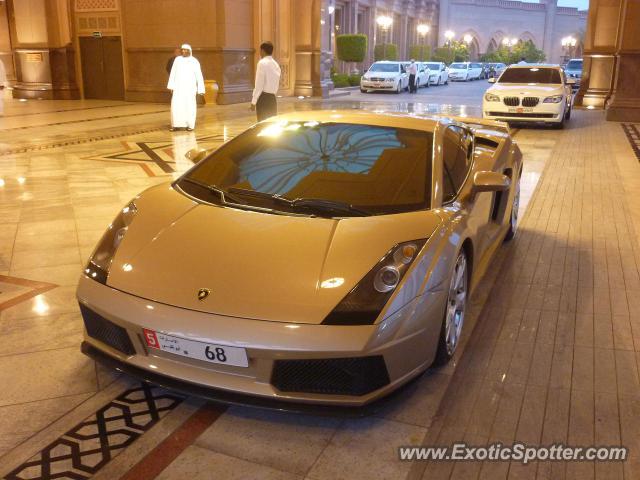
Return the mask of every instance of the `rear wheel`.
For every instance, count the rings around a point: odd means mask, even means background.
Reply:
[[[360,92],[363,93],[367,93],[367,90],[362,88],[360,88]]]
[[[468,287],[467,258],[463,248],[458,254],[453,272],[451,277],[445,313],[443,321],[434,365],[443,365],[449,362],[455,353],[458,346],[464,321],[466,306]]]

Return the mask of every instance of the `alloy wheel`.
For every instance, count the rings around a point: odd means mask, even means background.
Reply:
[[[467,285],[466,256],[461,252],[458,257],[456,263],[451,280],[445,320],[445,338],[447,353],[450,357],[454,353],[458,345],[464,321],[467,293]]]

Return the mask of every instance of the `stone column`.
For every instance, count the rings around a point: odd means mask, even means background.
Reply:
[[[606,106],[606,120],[636,122],[640,120],[640,0],[622,0],[620,19],[618,25],[618,33],[616,54],[615,71],[611,96]]]
[[[552,57],[554,49],[553,41],[554,41],[555,20],[557,8],[557,0],[545,0],[540,2],[541,3],[545,4],[545,21],[543,43],[543,49],[549,61]]]
[[[17,98],[62,99],[75,99],[80,97],[76,81],[74,51],[72,45],[70,19],[67,0],[9,0],[7,4],[16,80],[12,95]]]
[[[623,0],[590,0],[590,6],[584,42],[584,62],[581,86],[575,98],[574,105],[580,107],[590,107],[603,108],[611,94],[616,66],[616,53],[618,41],[618,27],[622,13]]]
[[[440,3],[439,15],[438,28],[435,47],[439,46],[444,45],[446,40],[444,36],[445,31],[450,28],[449,21],[449,0],[441,0]]]
[[[9,24],[6,3],[2,2],[0,5],[0,61],[2,61],[6,72],[8,85],[12,85],[15,81],[15,71],[13,59],[11,40],[9,32]]]
[[[400,17],[400,39],[398,49],[398,53],[399,57],[398,60],[402,60],[407,59],[408,53],[408,23],[409,19],[408,15],[404,14]]]
[[[332,84],[330,77],[330,70],[333,59],[333,54],[331,50],[330,21],[328,9],[329,0],[295,0],[294,14],[296,73],[294,94],[306,96],[326,96]]]

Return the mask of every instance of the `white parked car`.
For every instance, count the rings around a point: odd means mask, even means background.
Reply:
[[[435,85],[444,85],[448,84],[449,76],[449,70],[444,62],[429,62],[425,64],[429,68],[430,72],[429,79],[429,83]]]
[[[479,79],[482,72],[482,66],[480,63],[462,62],[452,63],[449,67],[449,79],[452,81],[467,81],[477,79]]]
[[[565,73],[568,78],[576,80],[573,86],[573,90],[579,88],[582,76],[583,62],[582,58],[576,58],[574,59],[570,59],[564,68]]]
[[[489,83],[495,83],[486,92],[483,98],[483,117],[488,119],[508,121],[541,122],[552,124],[561,129],[570,118],[572,102],[572,86],[576,80],[567,79],[562,68],[557,65],[540,65],[528,64],[508,66],[498,79],[489,79]]]
[[[363,93],[371,91],[391,91],[398,93],[408,88],[408,76],[402,62],[386,61],[380,61],[372,64],[368,71],[362,76],[361,80],[360,89]]]
[[[428,80],[429,72],[425,72],[425,68],[421,62],[416,62],[417,70],[417,76],[416,80],[418,88],[428,86]],[[409,68],[410,62],[403,62],[403,67],[407,73],[407,77],[409,77]]]

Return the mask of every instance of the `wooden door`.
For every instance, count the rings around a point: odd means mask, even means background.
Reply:
[[[113,37],[80,37],[80,43],[84,97],[90,99],[124,100],[124,78],[121,43],[121,37],[111,36]]]

